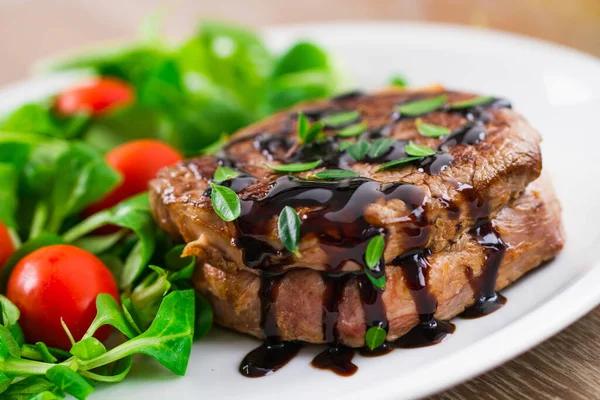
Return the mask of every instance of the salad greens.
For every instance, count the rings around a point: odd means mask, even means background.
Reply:
[[[123,183],[123,176],[107,163],[104,154],[116,146],[136,139],[151,138],[165,141],[186,156],[214,153],[235,130],[279,110],[303,101],[334,95],[341,86],[340,75],[332,58],[321,47],[308,42],[296,43],[281,54],[274,54],[253,31],[227,24],[203,21],[191,37],[179,44],[170,45],[154,30],[146,30],[145,38],[134,44],[47,63],[46,70],[87,70],[94,76],[118,78],[131,86],[135,94],[134,103],[107,113],[81,112],[66,116],[58,112],[54,97],[25,104],[0,119],[0,222],[8,228],[16,249],[0,270],[0,291],[4,292],[11,273],[22,258],[43,247],[59,244],[71,244],[96,255],[110,269],[121,292],[120,304],[111,295],[101,294],[96,297],[96,317],[81,340],[74,340],[67,325],[62,324],[73,345],[68,351],[49,347],[41,342],[27,344],[19,323],[20,311],[7,297],[0,295],[0,397],[8,399],[59,399],[68,394],[82,400],[92,393],[97,383],[121,382],[132,368],[134,355],[142,354],[153,358],[177,375],[184,375],[190,357],[192,342],[205,336],[214,322],[210,304],[193,290],[192,277],[196,263],[195,257],[183,257],[184,247],[174,242],[158,228],[152,216],[147,193],[136,195],[102,211],[92,212],[90,208]],[[212,183],[212,197],[216,211],[224,220],[233,220],[240,215],[240,200],[230,188]],[[286,208],[280,218],[280,237],[290,251],[297,252],[300,221],[294,210]],[[299,141],[307,143],[319,137],[323,122],[309,123],[305,116],[299,115]],[[94,337],[96,331],[107,324],[116,329],[117,344],[107,347]],[[214,182],[221,182],[239,175],[238,171],[221,166],[215,173]],[[335,126],[354,121],[358,115],[332,115],[328,122]],[[291,164],[271,167],[277,171],[304,170],[307,166]],[[332,172],[321,179],[335,179],[341,177]],[[352,136],[363,129],[362,125],[352,128]]]
[[[239,27],[221,23],[203,22],[192,37],[180,44],[173,46],[168,45],[160,38],[115,50],[91,53],[75,58],[56,61],[46,67],[52,70],[88,69],[100,75],[116,77],[131,83],[136,90],[137,104],[101,120],[92,120],[85,129],[74,130],[69,135],[77,135],[101,150],[105,151],[124,141],[146,137],[159,138],[179,149],[187,156],[197,155],[200,151],[220,138],[223,133],[229,134],[250,123],[299,102],[331,95],[340,88],[337,70],[333,61],[325,51],[312,43],[302,42],[294,45],[280,56],[273,54],[255,33]],[[39,126],[28,127],[23,120],[20,131],[50,134],[53,124],[40,117]]]

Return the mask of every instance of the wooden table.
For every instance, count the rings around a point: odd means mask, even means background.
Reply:
[[[296,1],[274,0],[218,0],[180,0],[169,2],[153,0],[105,0],[98,2],[83,0],[56,0],[51,2],[42,0],[0,0],[0,85],[28,76],[33,61],[63,51],[87,45],[101,40],[131,38],[135,34],[140,18],[160,6],[169,15],[165,27],[166,33],[175,37],[189,34],[198,18],[228,19],[241,22],[251,26],[279,23],[332,20],[426,20],[468,24],[507,30],[558,42],[600,56],[600,0],[310,0]],[[514,360],[469,382],[432,397],[431,399],[589,399],[600,398],[600,307],[558,335]]]

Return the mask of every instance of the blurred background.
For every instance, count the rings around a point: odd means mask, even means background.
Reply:
[[[175,0],[171,1],[147,0],[0,0],[0,53],[2,61],[0,68],[0,85],[22,78],[30,74],[32,62],[56,53],[76,49],[89,44],[110,40],[134,39],[137,35],[142,18],[158,9],[165,14],[165,34],[175,39],[192,32],[198,20],[202,18],[237,21],[252,27],[274,24],[335,20],[367,20],[432,21],[473,25],[516,32],[560,43],[600,56],[600,0],[342,0],[314,0],[294,1],[272,0],[220,0],[216,1],[198,0]]]

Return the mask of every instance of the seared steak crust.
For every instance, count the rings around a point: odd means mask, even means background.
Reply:
[[[562,249],[564,237],[560,216],[560,206],[548,181],[541,179],[531,184],[524,193],[499,212],[493,221],[494,227],[501,235],[507,247],[496,281],[496,290],[504,288],[530,270],[553,258]],[[430,292],[437,300],[436,318],[442,320],[450,319],[474,303],[474,292],[467,271],[471,271],[475,278],[481,276],[485,265],[485,250],[475,239],[471,233],[463,233],[443,251],[433,253],[427,257],[430,265],[427,283]],[[214,307],[216,321],[221,325],[262,338],[261,317],[260,278],[254,274],[241,270],[227,272],[206,264],[197,269],[194,279],[196,288],[205,295]],[[309,269],[296,269],[289,271],[282,277],[274,303],[277,324],[283,341],[297,340],[315,343],[326,343],[323,328],[323,301],[326,284],[322,274]],[[401,267],[389,266],[386,270],[387,284],[383,299],[389,325],[388,340],[393,340],[405,334],[419,322],[419,313],[412,293],[408,286]],[[368,327],[356,277],[351,277],[345,285],[340,301],[337,325],[340,343],[353,347],[360,347],[365,345],[365,332]]]

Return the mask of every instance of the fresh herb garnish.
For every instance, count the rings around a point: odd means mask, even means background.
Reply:
[[[449,105],[450,109],[455,109],[453,110],[469,108],[473,106],[485,104],[490,102],[494,100],[494,96],[480,96],[475,98],[454,102]]]
[[[419,118],[416,118],[415,124],[419,133],[423,136],[437,138],[451,134],[451,130],[443,126],[425,123]]]
[[[271,165],[267,164],[267,167],[275,171],[280,172],[294,173],[298,172],[302,172],[306,171],[311,170],[319,166],[322,162],[321,160],[317,160],[313,162],[299,163],[288,164],[276,165]]]
[[[229,188],[211,183],[211,198],[214,210],[223,220],[230,222],[238,218],[241,213],[241,206],[240,201],[236,193]]]
[[[358,177],[361,175],[353,171],[347,170],[334,169],[328,170],[321,171],[315,174],[310,176],[310,178],[314,178],[318,179],[329,180],[341,179]]]
[[[357,121],[360,117],[360,113],[357,111],[348,111],[346,112],[342,112],[329,115],[322,118],[321,120],[324,125],[328,127],[334,128],[338,128],[343,126]]]
[[[299,216],[293,208],[287,206],[284,207],[279,216],[278,223],[278,235],[285,248],[293,253],[300,258],[300,254],[298,250],[300,241],[300,232],[301,222]]]
[[[429,113],[434,111],[441,107],[445,103],[447,99],[447,95],[441,95],[436,97],[413,101],[396,106],[396,110],[400,112],[401,116],[413,117]]]
[[[371,351],[381,346],[385,341],[387,336],[387,332],[382,328],[378,326],[373,326],[368,329],[366,333],[365,340],[367,346]]]
[[[349,146],[346,150],[351,157],[356,161],[360,161],[365,158],[369,150],[370,146],[369,142],[362,140],[360,140]]]
[[[404,158],[397,160],[391,161],[381,165],[375,169],[375,172],[377,172],[388,169],[404,165],[423,158],[423,157],[418,156],[420,157],[410,157]]]
[[[300,144],[304,145],[313,141],[314,141],[321,132],[323,128],[323,124],[320,120],[316,122],[311,125],[305,115],[301,111],[298,114],[298,139]]]
[[[381,138],[376,140],[372,143],[368,152],[368,156],[373,159],[381,156],[387,152],[394,142],[394,140],[389,138]]]
[[[415,143],[411,141],[404,149],[405,153],[409,156],[418,157],[425,157],[430,156],[435,154],[435,151],[428,147],[416,144]]]
[[[336,135],[342,137],[352,137],[357,136],[365,132],[367,127],[365,123],[360,123],[352,125],[351,125],[337,132]]]
[[[368,268],[372,270],[378,265],[382,257],[385,246],[385,240],[383,236],[379,235],[372,238],[369,242],[366,249],[365,257],[365,261]]]
[[[384,289],[386,284],[386,276],[384,275],[378,278],[375,278],[371,273],[367,271],[366,274],[367,277],[375,287],[382,289]]]
[[[213,178],[213,181],[218,182],[220,182],[234,178],[240,175],[239,174],[236,170],[235,170],[231,168],[222,166],[219,166],[215,171]]]
[[[390,83],[393,87],[394,86],[401,88],[404,88],[408,86],[407,81],[405,77],[401,75],[395,75],[390,78]]]
[[[338,148],[339,151],[344,151],[348,149],[352,144],[353,146],[353,142],[349,141],[343,141],[339,143]]]

